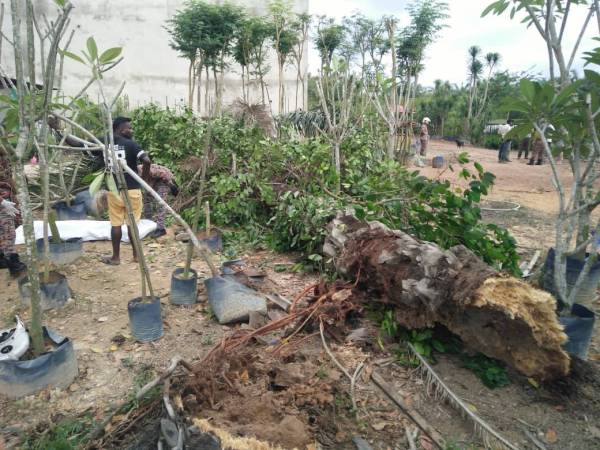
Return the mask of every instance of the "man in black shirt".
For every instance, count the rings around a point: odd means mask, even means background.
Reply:
[[[142,162],[142,178],[148,181],[151,163],[149,157],[133,139],[133,132],[130,118],[124,117],[118,117],[113,120],[114,149],[117,159],[125,160],[128,167],[138,174],[138,161]],[[112,256],[101,257],[102,262],[111,265],[120,265],[120,246],[122,235],[122,225],[127,222],[129,235],[131,241],[131,225],[127,219],[126,210],[122,195],[118,196],[108,192],[108,207],[111,226]],[[140,220],[143,208],[143,202],[140,184],[126,172],[125,180],[136,223]],[[65,140],[68,145],[75,147],[85,147],[82,143],[68,137]],[[112,152],[108,151],[109,161],[104,162],[113,173],[115,169],[112,159]],[[58,130],[57,122],[53,120],[48,123],[53,129]],[[101,156],[103,152],[94,152],[96,164]],[[138,259],[135,250],[132,245],[134,262]]]
[[[130,118],[118,117],[113,120],[113,129],[116,158],[125,160],[128,167],[137,173],[138,160],[142,162],[142,179],[148,180],[151,162],[147,155],[133,139],[133,132]],[[132,236],[131,226],[128,222],[125,205],[122,196],[117,196],[112,193],[108,193],[108,203],[109,217],[111,224],[111,236],[113,255],[101,258],[104,263],[112,265],[120,265],[120,244],[122,236],[122,225],[127,222],[130,241]],[[143,200],[140,184],[126,172],[125,179],[128,191],[128,195],[134,215],[136,223],[140,220],[143,208]],[[109,152],[108,168],[114,171],[112,159],[112,152]],[[134,261],[138,258],[132,245]]]

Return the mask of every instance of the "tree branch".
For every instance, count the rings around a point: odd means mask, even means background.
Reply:
[[[577,52],[588,25],[594,13],[594,9],[593,4],[590,8],[589,12],[583,25],[577,40],[572,51],[566,70],[569,71],[572,65]]]
[[[563,37],[571,6],[572,0],[567,0],[567,3],[563,17],[560,31],[558,39],[558,43],[561,44],[562,42]]]

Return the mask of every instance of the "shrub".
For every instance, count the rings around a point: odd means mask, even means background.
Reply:
[[[352,207],[359,219],[376,220],[446,248],[461,244],[466,246],[491,265],[514,274],[520,273],[514,239],[503,228],[482,223],[479,203],[493,185],[495,177],[476,162],[474,174],[465,167],[469,161],[466,153],[459,156],[460,176],[469,181],[468,189],[456,190],[448,181],[432,180],[409,170],[394,161],[382,160],[376,132],[357,131],[344,142],[342,148],[342,191],[336,195],[337,175],[332,164],[330,146],[318,137],[301,139],[271,139],[256,127],[246,127],[239,121],[226,116],[212,120],[213,137],[206,195],[212,206],[213,222],[217,225],[243,228],[254,236],[259,236],[259,229],[270,245],[279,251],[297,251],[316,263],[327,232],[326,225],[338,211]],[[201,154],[206,124],[200,122],[188,111],[179,114],[150,105],[134,112],[136,135],[157,161],[171,167],[180,178],[185,175],[177,171],[181,158]],[[187,185],[189,198],[196,195],[198,185],[196,180]],[[237,155],[237,174],[231,175],[232,153]],[[192,211],[186,210],[183,217],[191,217]]]

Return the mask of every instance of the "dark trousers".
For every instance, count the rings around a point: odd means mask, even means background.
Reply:
[[[499,150],[499,156],[498,154],[499,161],[507,161],[509,160],[509,156],[511,144],[511,140],[509,140],[502,142],[502,143]]]

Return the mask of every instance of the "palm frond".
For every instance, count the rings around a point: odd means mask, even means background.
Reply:
[[[412,344],[408,343],[408,347],[410,351],[420,362],[420,370],[425,379],[428,394],[432,390],[435,398],[446,401],[454,408],[458,410],[464,418],[472,422],[476,433],[482,438],[487,448],[497,448],[504,449],[517,450],[519,449],[506,440],[487,423],[471,410],[468,405],[455,394],[443,381],[423,356],[418,353]]]

